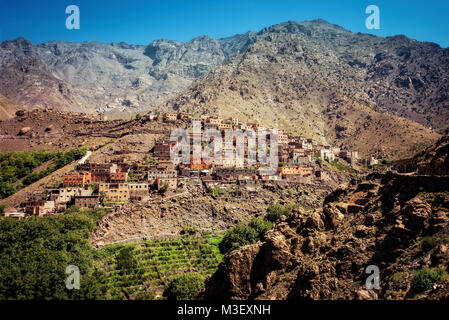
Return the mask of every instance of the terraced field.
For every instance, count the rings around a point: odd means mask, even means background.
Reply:
[[[109,299],[156,299],[161,298],[164,289],[171,279],[183,273],[196,273],[206,277],[215,272],[222,257],[218,248],[221,237],[216,236],[199,238],[191,236],[186,236],[175,239],[147,241],[124,244],[114,244],[103,247],[95,252],[97,266],[106,277],[107,295]],[[117,257],[124,248],[131,248],[133,264],[132,270],[121,270],[117,264]]]

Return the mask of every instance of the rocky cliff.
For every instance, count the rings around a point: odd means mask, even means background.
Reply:
[[[446,275],[425,290],[417,290],[412,280],[417,271],[424,268],[439,269],[443,273],[447,270],[449,261],[449,216],[449,177],[383,175],[371,174],[364,180],[353,180],[348,185],[339,187],[326,198],[321,209],[309,211],[298,210],[267,233],[263,241],[234,251],[225,257],[218,270],[207,282],[202,297],[206,299],[378,299],[436,298],[447,297]],[[366,290],[365,283],[368,276],[366,270],[369,265],[377,266],[380,271],[380,289]]]

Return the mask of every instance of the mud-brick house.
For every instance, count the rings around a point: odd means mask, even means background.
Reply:
[[[54,201],[42,200],[31,200],[26,204],[25,213],[26,215],[33,216],[37,216],[41,217],[48,214],[54,214],[55,212],[55,205]]]
[[[176,113],[164,113],[163,116],[163,121],[166,122],[173,122],[177,120],[178,116],[178,114]]]
[[[342,150],[344,151],[340,151],[339,156],[341,158],[347,161],[347,162],[352,164],[356,162],[359,158],[358,152],[356,151],[352,151]]]
[[[280,175],[278,171],[268,170],[260,168],[258,173],[260,180],[265,181],[278,181],[282,180],[282,176]]]
[[[203,170],[210,169],[212,166],[212,164],[209,164],[205,163],[203,159],[198,163],[194,161],[193,156],[190,157],[190,162],[187,166],[192,170],[202,171]],[[182,167],[185,165],[181,166]]]
[[[277,136],[276,134],[278,144],[288,144],[289,142],[289,138],[287,134],[286,134],[282,131],[278,131]]]
[[[129,186],[129,192],[130,200],[143,201],[147,201],[149,198],[149,184],[146,182],[141,182],[137,183],[130,183]]]
[[[192,113],[185,112],[181,112],[177,115],[177,119],[183,120],[187,120],[192,119]]]
[[[335,154],[331,152],[330,148],[331,147],[327,148],[323,146],[315,149],[315,152],[317,152],[321,160],[331,162],[335,160]]]
[[[158,179],[169,179],[176,178],[177,176],[177,171],[174,169],[167,167],[168,168],[162,167],[154,167],[156,168],[151,168],[148,170],[147,177],[148,183],[151,185],[157,185],[158,181]]]
[[[102,164],[92,163],[91,162],[89,171],[90,171],[92,179],[92,183],[98,183],[105,182],[109,181],[110,175],[111,173],[116,172],[117,172],[117,164],[113,163],[108,163]]]
[[[128,174],[128,172],[112,172],[110,173],[109,182],[114,183],[123,183],[127,182]]]
[[[228,130],[232,129],[233,127],[232,123],[221,123],[217,125],[217,128],[219,131]]]
[[[219,130],[217,129],[218,127],[216,124],[212,123],[205,123],[204,126],[204,130]],[[191,139],[193,139],[193,136],[191,136]]]
[[[304,176],[308,176],[313,174],[313,168],[309,167],[295,166],[285,166],[283,167],[279,167],[278,170],[280,174],[283,178],[287,178],[287,179],[292,176],[299,176],[303,177]]]
[[[129,187],[127,183],[100,183],[99,186],[99,192],[100,198],[103,197],[105,198],[103,199],[109,202],[123,202],[128,200],[129,198]]]
[[[217,125],[217,126],[223,123],[223,119],[219,118],[208,118],[206,121],[206,123],[213,124]]]
[[[92,176],[90,172],[86,171],[85,172],[77,173],[73,173],[64,175],[63,180],[63,186],[66,187],[70,187],[83,186],[92,182]]]
[[[24,218],[25,216],[25,212],[23,211],[21,211],[15,208],[6,208],[4,212],[4,217],[8,217],[16,220],[20,220]]]
[[[66,209],[68,205],[74,203],[74,198],[77,196],[90,196],[95,191],[87,186],[83,187],[68,187],[56,189],[47,189],[47,191],[50,196],[50,200],[54,201],[55,203],[56,210],[61,210]]]
[[[85,209],[92,208],[98,205],[99,205],[100,201],[98,193],[94,195],[82,196],[75,196],[74,198],[75,206],[79,207],[81,209]]]
[[[177,178],[158,178],[156,182],[157,188],[157,190],[160,190],[164,185],[168,185],[168,190],[173,190],[177,189]]]
[[[154,156],[160,159],[162,159],[169,160],[172,150],[173,150],[177,147],[177,143],[178,142],[174,141],[161,140],[156,142],[154,146],[153,151]]]
[[[238,126],[239,124],[239,119],[234,117],[230,117],[232,118],[228,118],[226,121],[229,123],[231,123],[235,126]]]

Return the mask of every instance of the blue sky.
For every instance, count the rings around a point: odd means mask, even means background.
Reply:
[[[267,26],[290,20],[299,21],[321,18],[355,32],[371,33],[382,36],[404,34],[413,39],[436,42],[443,47],[449,47],[449,0],[429,0],[425,1],[403,0],[374,0],[370,1],[360,0],[203,0],[147,0],[109,1],[99,0],[0,0],[0,41],[8,40],[23,36],[35,44],[52,40],[62,40],[76,42],[85,41],[118,42],[122,41],[133,44],[147,44],[156,39],[162,38],[183,41],[187,41],[199,35],[207,35],[217,38],[225,37],[250,30],[257,31]],[[365,8],[372,3],[380,8],[380,30],[368,30],[365,26]],[[80,6],[80,30],[67,30],[65,26],[66,15],[65,8],[72,4]]]

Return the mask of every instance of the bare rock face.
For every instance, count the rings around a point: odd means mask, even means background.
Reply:
[[[427,177],[371,174],[363,182],[353,181],[346,186],[338,188],[325,199],[323,208],[310,211],[297,210],[284,221],[280,222],[266,234],[262,242],[235,250],[225,257],[218,270],[206,283],[206,288],[202,294],[203,299],[361,299],[365,300],[386,299],[402,299],[416,296],[410,283],[414,273],[424,266],[445,269],[449,263],[449,250],[446,243],[436,240],[437,245],[426,252],[421,245],[416,245],[423,236],[439,239],[449,238],[449,219],[439,206],[449,209],[449,189],[449,177]],[[380,289],[367,289],[365,285],[368,275],[365,271],[372,264],[380,269]],[[447,283],[443,282],[415,297],[434,299],[447,296]],[[344,211],[347,203],[364,203],[357,212]],[[437,206],[434,199],[440,199]]]
[[[330,203],[332,204],[328,204],[323,207],[323,214],[324,212],[326,226],[330,229],[334,229],[335,228],[344,220],[344,216],[341,212],[337,207],[336,204]]]

